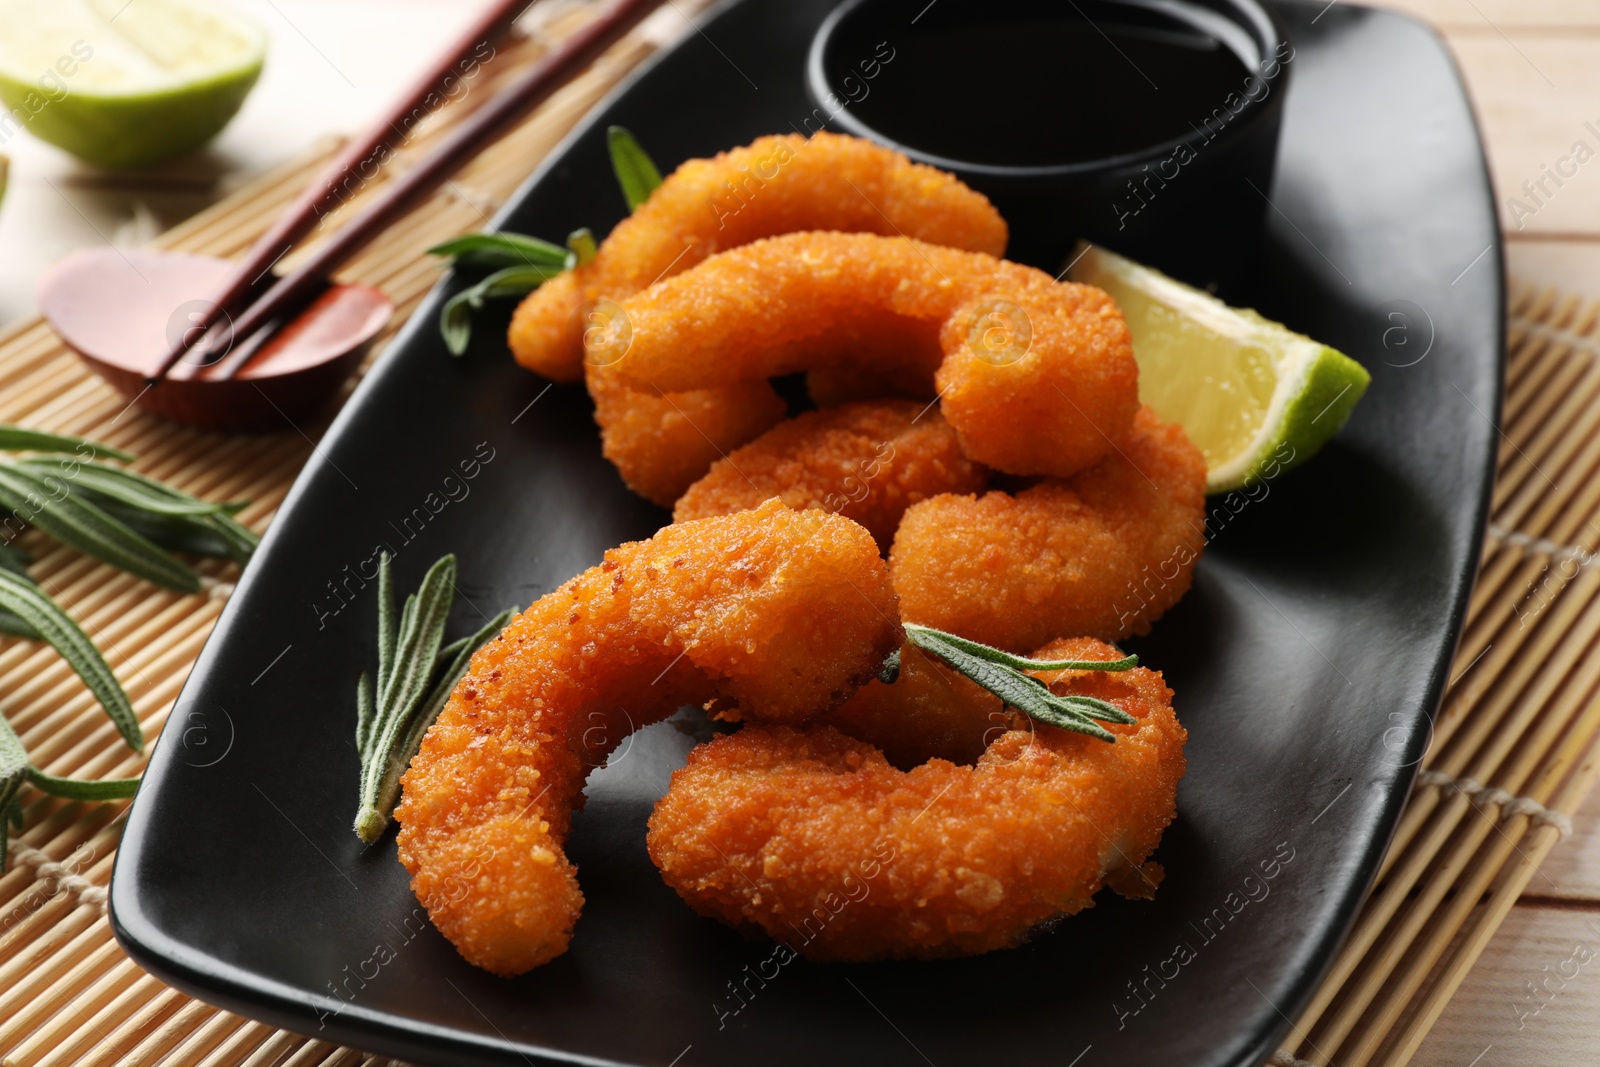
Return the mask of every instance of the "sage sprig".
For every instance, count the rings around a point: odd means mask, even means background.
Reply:
[[[563,272],[565,267],[553,268],[540,265],[524,265],[500,269],[450,298],[440,311],[440,331],[448,349],[453,356],[464,355],[470,340],[472,315],[481,308],[486,300],[500,297],[524,295]]]
[[[1138,666],[1138,658],[1131,655],[1118,660],[1037,660],[1023,657],[943,631],[907,622],[904,627],[908,642],[935,657],[1036,721],[1114,743],[1116,736],[1099,725],[1097,721],[1131,724],[1137,720],[1108,702],[1081,695],[1057,695],[1045,683],[1024,671],[1082,670],[1119,672]],[[890,683],[898,676],[900,651],[896,650],[885,663],[879,678]]]
[[[167,551],[229,557],[244,567],[259,540],[254,533],[231,517],[243,504],[207,502],[132,471],[95,461],[97,456],[131,461],[131,455],[92,440],[0,424],[0,450],[41,453],[31,458],[0,461],[0,509],[69,546],[163,587],[191,593],[200,589],[199,575]],[[63,657],[102,706],[127,745],[142,752],[144,735],[129,699],[90,637],[30,578],[27,555],[7,543],[0,546],[0,632],[47,642]],[[8,723],[0,717],[0,873],[6,869],[8,825],[21,826],[20,790],[25,782],[48,794],[79,801],[101,801],[133,796],[139,778],[88,781],[50,775],[30,765],[23,745]]]
[[[164,549],[206,556],[230,558],[243,569],[261,540],[257,534],[232,517],[246,506],[246,501],[217,502],[205,501],[133,471],[92,461],[77,462],[71,480],[84,498]],[[17,462],[20,467],[47,465],[48,460],[30,459]]]
[[[509,232],[464,234],[428,249],[430,254],[451,258],[451,266],[494,267],[493,273],[451,297],[441,308],[439,326],[446,348],[454,357],[464,354],[470,341],[472,317],[488,299],[524,295],[564,272],[594,260],[598,242],[588,227],[573,230],[563,246],[531,236]],[[607,144],[614,172],[631,213],[662,183],[660,172],[631,132],[617,125],[607,130]]]
[[[241,569],[247,565],[259,543],[259,537],[250,529],[223,512],[206,515],[176,515],[144,510],[87,490],[84,495],[103,510],[166,551],[232,559]]]
[[[44,476],[15,463],[0,466],[0,506],[61,542],[155,584],[184,593],[198,592],[199,580],[194,571],[102,509],[82,499],[61,476]]]
[[[502,267],[475,284],[454,295],[441,309],[440,328],[448,350],[455,356],[463,355],[470,340],[471,317],[488,299],[524,295],[560,274],[593,259],[597,248],[593,235],[587,228],[580,228],[569,235],[566,248],[562,248],[534,238],[512,233],[466,235],[430,249],[432,254],[453,255],[456,263],[478,264],[503,262],[519,255],[526,261]]]
[[[14,466],[43,476],[62,476],[74,485],[133,508],[164,516],[204,516],[236,513],[245,506],[245,501],[215,502],[202,500],[130,470],[91,461],[61,461],[44,458],[31,458],[15,461]]]
[[[25,552],[8,545],[0,545],[0,568],[31,582],[32,578],[27,571],[27,565],[32,561]],[[0,609],[0,633],[21,637],[32,640],[39,640],[39,634],[18,616],[11,612]]]
[[[34,429],[10,425],[0,425],[0,451],[21,451],[88,454],[88,456],[103,455],[124,461],[131,461],[134,457],[127,453],[104,444],[73,436],[57,434]]]
[[[27,778],[28,756],[20,739],[5,719],[0,716],[0,874],[7,869],[10,828],[21,825],[20,791]]]
[[[356,746],[361,763],[358,809],[354,824],[357,835],[369,845],[381,837],[400,796],[400,779],[477,649],[502,630],[513,612],[504,610],[475,633],[446,646],[442,641],[455,589],[457,566],[454,555],[444,556],[430,568],[416,594],[408,595],[398,619],[395,615],[390,561],[386,552],[380,556],[378,583],[378,664],[376,681],[363,671],[357,682]]]
[[[128,454],[91,440],[0,424],[0,448],[59,454],[0,461],[0,508],[66,545],[165,587],[191,593],[201,588],[198,574],[167,551],[230,557],[244,567],[259,540],[254,533],[231,517],[243,504],[206,502],[150,478],[92,459],[99,455],[131,460]],[[91,640],[37,585],[27,573],[28,556],[9,545],[0,545],[0,633],[49,642],[93,692],[130,746],[141,749],[144,741],[129,701]]]
[[[189,566],[167,554],[167,549],[232,558],[243,567],[259,541],[254,533],[230,517],[243,503],[210,503],[133,472],[91,460],[40,457],[0,463],[0,507],[66,545],[161,586],[190,594],[200,589],[199,577]]]
[[[607,142],[613,170],[631,212],[637,209],[662,183],[662,177],[657,167],[632,133],[623,126],[613,125],[607,129]]]
[[[482,232],[462,235],[429,248],[428,254],[452,258],[454,264],[498,268],[524,266],[545,267],[559,271],[567,268],[569,258],[573,253],[567,248],[537,238],[510,232]]]
[[[569,233],[566,244],[571,253],[573,266],[581,266],[593,261],[598,251],[598,244],[591,230],[587,227],[582,227]]]
[[[30,765],[27,774],[28,782],[43,792],[60,798],[80,801],[99,802],[132,797],[141,781],[139,777],[89,780],[49,775]]]
[[[83,681],[102,706],[128,745],[136,751],[142,751],[144,739],[137,717],[123,689],[93,643],[78,625],[29,579],[0,567],[0,609],[16,617],[36,635],[56,649]]]
[[[23,743],[7,721],[0,716],[0,874],[8,868],[9,829],[22,826],[21,791],[23,784],[31,784],[46,793],[68,799],[83,801],[101,801],[131,797],[137,789],[139,778],[83,780],[46,774],[30,764]]]

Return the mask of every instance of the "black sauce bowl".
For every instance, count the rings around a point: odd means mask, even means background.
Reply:
[[[818,29],[809,52],[806,81],[814,111],[805,124],[807,133],[824,128],[872,139],[955,175],[990,198],[1011,226],[1008,258],[1057,272],[1080,237],[1104,245],[1194,284],[1228,289],[1254,256],[1271,188],[1282,109],[1294,53],[1276,16],[1257,0],[1019,0],[845,0]],[[1158,28],[1176,9],[1209,23],[1232,47],[1242,69],[1237,89],[1220,99],[1200,99],[1179,78],[1159,87],[1193,131],[1099,158],[1021,164],[983,159],[982,137],[955,129],[941,131],[942,155],[929,151],[904,129],[937,120],[915,84],[896,84],[892,55],[916,43],[934,25],[943,33],[1047,19],[1080,20],[1096,31],[1113,24]],[[1074,107],[1082,103],[1062,97],[1015,101],[1018,108]],[[952,79],[983,77],[983,57],[975,57],[971,68],[950,70]],[[876,94],[871,125],[858,113],[868,94]]]

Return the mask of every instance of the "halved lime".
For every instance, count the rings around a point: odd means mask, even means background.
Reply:
[[[1164,420],[1180,424],[1207,458],[1209,494],[1227,491],[1268,478],[1309,458],[1342,428],[1371,380],[1367,370],[1349,357],[1250,310],[1233,308],[1207,293],[1101,248],[1080,245],[1070,272],[1071,280],[1099,286],[1115,299],[1127,319],[1140,372],[1140,398]]]
[[[92,163],[111,168],[147,166],[194,150],[218,133],[236,113],[261,71],[267,42],[263,30],[217,3],[193,0],[0,0],[0,97],[10,114],[0,112],[0,129],[12,134],[19,127]]]

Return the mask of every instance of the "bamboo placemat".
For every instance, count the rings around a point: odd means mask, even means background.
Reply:
[[[1456,669],[1425,765],[1432,774],[1409,804],[1379,882],[1333,970],[1274,1063],[1399,1065],[1411,1056],[1550,848],[1596,778],[1600,672],[1600,568],[1591,566],[1600,531],[1600,305],[1549,292],[1514,287],[1504,432],[1491,530]],[[103,905],[124,806],[74,804],[34,795],[13,846],[13,867],[0,878],[0,1057],[15,1067],[104,1064],[303,1067],[385,1062],[217,1010],[164,986],[121,954],[110,932]],[[91,375],[42,323],[30,319],[0,335],[0,420],[92,437],[139,454],[135,468],[202,496],[253,501],[240,517],[259,531],[268,523],[325,424],[293,427],[274,435],[229,437],[188,429],[144,415]],[[231,588],[224,564],[205,562],[206,592],[192,597],[162,591],[31,534],[24,537],[41,584],[85,626],[125,685],[148,736],[158,733]],[[649,22],[370,248],[343,276],[382,287],[398,304],[395,327],[417,306],[440,272],[423,251],[440,239],[477,227],[598,99],[681,23]],[[37,763],[52,773],[101,778],[139,773],[140,766],[67,666],[47,648],[8,638],[0,642],[0,684],[5,713]],[[227,257],[241,253],[327,157],[325,150],[263,178],[157,240],[161,246]],[[571,4],[503,55],[464,102],[430,121],[400,164],[583,17]],[[678,2],[662,12],[680,20],[701,5]]]

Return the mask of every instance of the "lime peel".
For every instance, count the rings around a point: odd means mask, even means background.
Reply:
[[[1233,308],[1207,293],[1096,246],[1080,245],[1070,273],[1073,280],[1104,288],[1119,303],[1128,321],[1141,378],[1141,398],[1165,420],[1180,423],[1208,459],[1208,494],[1229,491],[1269,478],[1310,458],[1343,427],[1371,380],[1367,370],[1344,354],[1247,309]]]
[[[236,113],[261,73],[268,39],[261,28],[218,4],[189,0],[139,0],[138,4],[106,0],[0,0],[0,100],[10,112],[0,112],[0,129],[7,137],[20,125],[34,135],[96,165],[113,168],[147,166],[193,151],[217,134]]]

